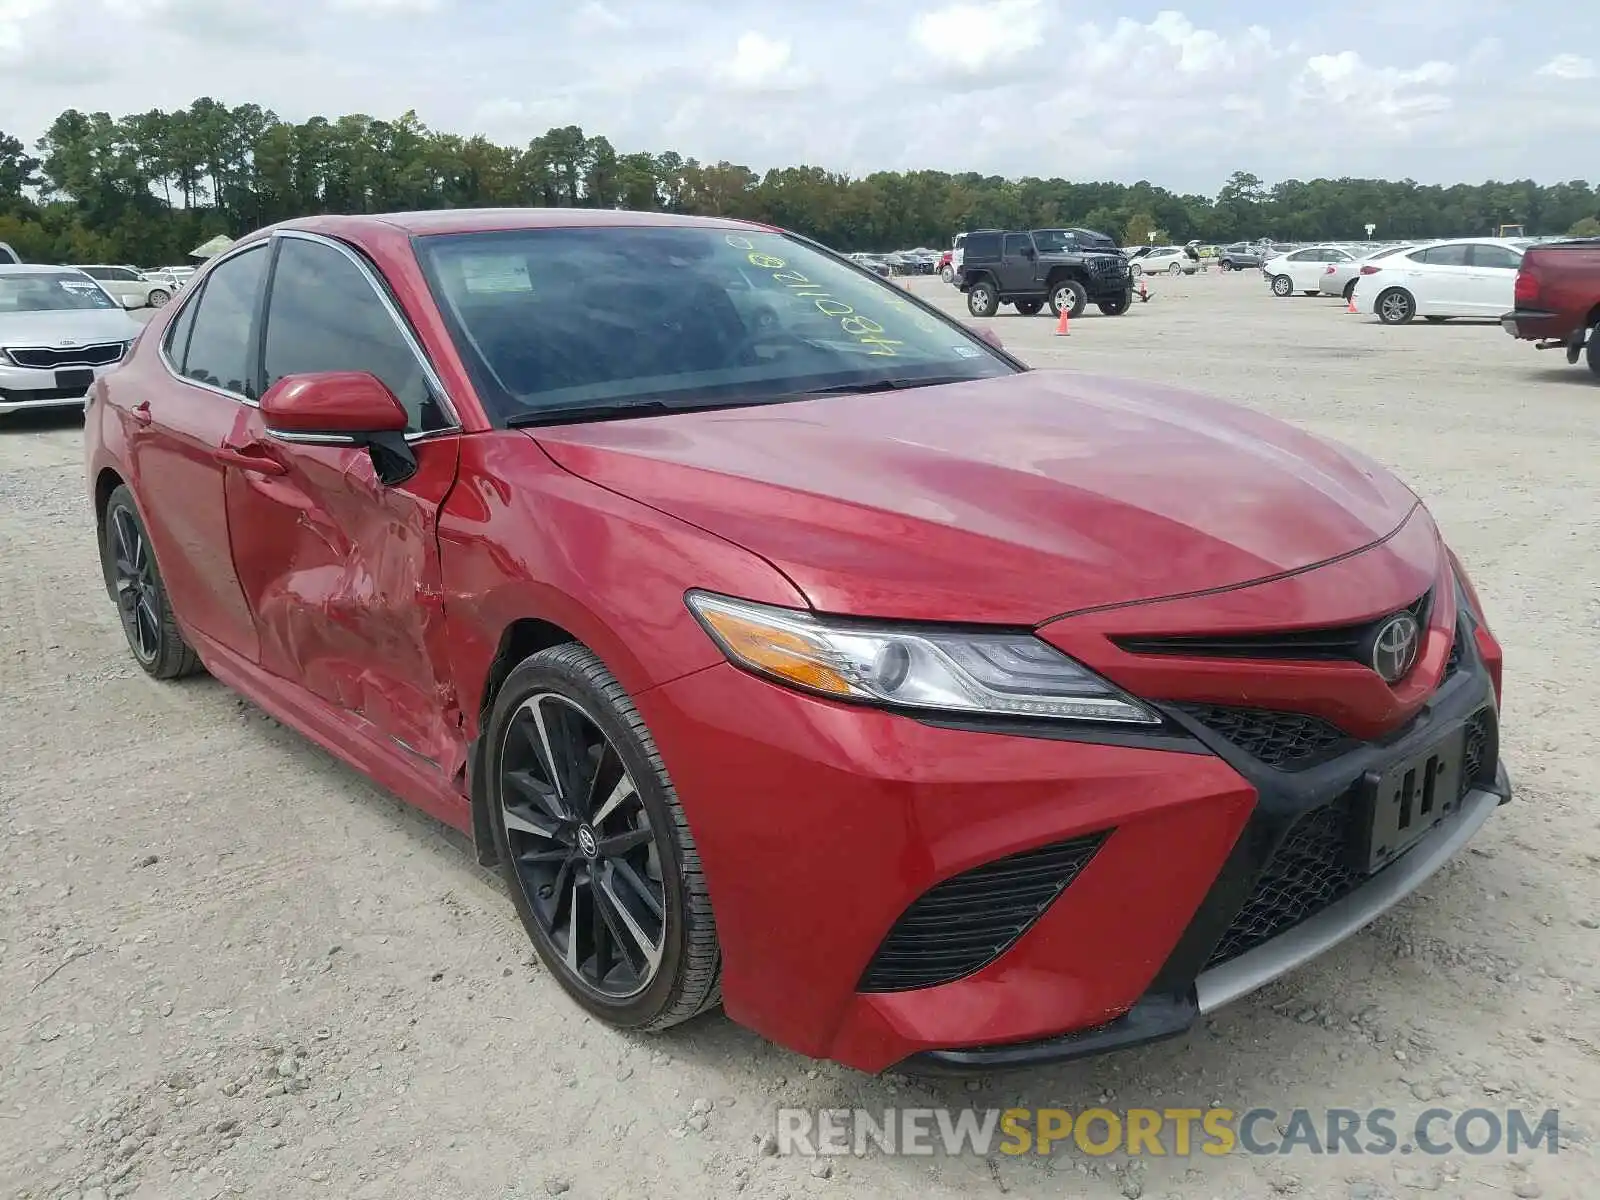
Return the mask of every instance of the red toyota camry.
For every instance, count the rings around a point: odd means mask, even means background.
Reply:
[[[204,669],[374,779],[473,837],[482,862],[499,865],[538,954],[577,1003],[617,1027],[660,1030],[715,1006],[782,1045],[864,1069],[990,1069],[1080,1056],[1165,1036],[1329,948],[1402,898],[1461,847],[1512,793],[1497,750],[1501,655],[1467,576],[1417,496],[1374,462],[1254,412],[1179,390],[1026,367],[961,324],[808,240],[750,223],[620,212],[513,210],[310,218],[251,234],[206,268],[89,397],[86,472],[109,589],[136,660],[157,679]]]

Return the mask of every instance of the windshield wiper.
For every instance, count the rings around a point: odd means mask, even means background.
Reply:
[[[936,386],[976,381],[972,376],[944,376],[919,378],[893,378],[835,385],[807,390],[800,394],[814,396],[873,393],[930,386]]]
[[[708,401],[671,403],[659,400],[630,400],[551,408],[520,413],[508,417],[505,423],[508,428],[522,428],[659,415],[670,412],[705,411],[750,406],[754,402],[747,398],[722,402]]]

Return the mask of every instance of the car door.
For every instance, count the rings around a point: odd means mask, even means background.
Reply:
[[[1413,274],[1412,292],[1416,299],[1419,316],[1474,316],[1471,296],[1472,284],[1468,262],[1468,246],[1462,243],[1431,246],[1410,256],[1421,265]]]
[[[1521,255],[1509,247],[1488,243],[1469,244],[1470,298],[1473,308],[1473,315],[1496,319],[1515,308],[1514,290],[1517,272],[1521,264]]]
[[[276,235],[260,348],[261,390],[286,377],[325,371],[366,371],[383,380],[407,408],[417,471],[398,485],[380,481],[367,448],[286,440],[270,435],[255,408],[229,445],[234,458],[224,486],[234,564],[251,607],[261,644],[261,665],[450,775],[463,760],[459,721],[447,667],[436,517],[456,477],[460,443],[441,385],[379,275],[355,250],[333,240],[297,231]]]
[[[117,403],[133,475],[132,481],[167,588],[186,626],[252,663],[259,654],[254,621],[232,562],[224,500],[223,447],[253,398],[249,369],[254,326],[267,264],[266,246],[257,243],[219,262],[166,328],[160,349],[161,369],[147,386],[112,391],[138,401],[130,407]]]
[[[1033,239],[1027,234],[1008,234],[1004,238],[1002,263],[1000,269],[1000,284],[1004,293],[1036,291],[1037,260]]]

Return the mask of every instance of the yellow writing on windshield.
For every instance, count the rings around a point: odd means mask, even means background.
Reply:
[[[800,272],[790,269],[784,259],[755,250],[752,241],[736,235],[727,235],[725,241],[732,248],[747,251],[746,261],[753,267],[769,272],[772,281],[798,297],[811,299],[819,312],[838,321],[842,332],[868,347],[868,355],[897,357],[895,348],[905,342],[884,337],[885,329],[881,324],[855,311],[853,307],[835,297]]]

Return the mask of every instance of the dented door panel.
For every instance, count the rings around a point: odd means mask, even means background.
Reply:
[[[397,487],[380,483],[365,449],[291,445],[265,436],[257,410],[246,409],[233,445],[275,463],[270,472],[231,467],[224,486],[235,565],[260,636],[262,668],[304,687],[329,704],[369,723],[375,732],[452,778],[465,760],[459,711],[449,677],[437,531],[437,515],[455,479],[459,439],[447,436],[417,443],[418,473]]]

